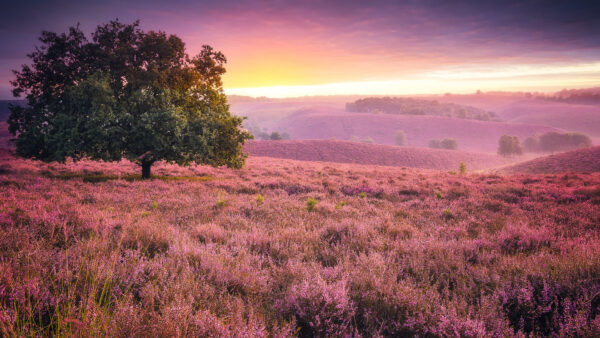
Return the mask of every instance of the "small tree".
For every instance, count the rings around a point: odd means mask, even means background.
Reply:
[[[432,148],[438,149],[441,148],[441,145],[439,140],[437,140],[433,139],[435,140],[430,140],[428,144],[429,147]]]
[[[462,174],[466,174],[467,170],[466,164],[464,162],[460,162],[459,166],[458,170],[459,168],[459,173]]]
[[[455,139],[451,138],[445,138],[440,142],[440,146],[442,149],[455,150],[458,148],[457,142]]]
[[[11,82],[15,98],[25,93],[27,107],[13,106],[8,120],[10,133],[14,135],[17,155],[47,161],[64,161],[68,158],[75,160],[85,158],[114,161],[126,158],[141,165],[143,178],[149,178],[152,164],[161,160],[180,164],[201,163],[217,166],[224,165],[237,168],[244,164],[245,156],[242,151],[242,143],[253,136],[240,128],[243,119],[231,115],[220,77],[225,73],[226,56],[205,45],[200,53],[191,59],[185,52],[185,45],[179,37],[161,32],[139,30],[139,22],[128,24],[112,21],[107,24],[98,26],[90,41],[78,27],[71,27],[68,33],[59,34],[44,31],[40,39],[42,46],[29,55],[34,64],[23,66],[21,71],[15,71],[16,79]]]
[[[270,140],[282,140],[282,136],[278,133],[280,132],[273,131],[275,132],[272,132],[270,136]]]
[[[514,136],[504,135],[499,139],[499,143],[498,154],[499,154],[505,157],[509,157],[515,155],[522,155],[522,150],[519,141],[518,137]]]
[[[406,144],[406,136],[404,132],[405,131],[399,130],[395,133],[395,144],[399,146],[405,146]]]

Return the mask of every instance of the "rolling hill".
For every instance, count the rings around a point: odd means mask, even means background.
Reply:
[[[317,161],[405,167],[445,170],[456,170],[461,162],[464,162],[469,170],[477,170],[501,166],[507,163],[505,159],[496,155],[458,151],[410,147],[403,147],[334,140],[291,140],[287,141],[249,141],[244,148],[252,156],[282,158],[306,161]]]
[[[544,173],[576,172],[581,173],[596,172],[600,171],[600,146],[593,147],[555,154],[538,158],[520,163],[498,170],[504,173],[527,173],[529,174]]]
[[[402,130],[406,133],[407,144],[411,146],[426,147],[431,139],[453,138],[458,141],[459,150],[496,153],[498,145],[498,139],[505,134],[517,136],[522,139],[536,133],[544,133],[550,131],[561,131],[556,128],[546,126],[469,120],[435,116],[417,116],[363,113],[352,113],[341,110],[322,108],[312,108],[299,111],[278,122],[277,130],[285,131],[289,133],[293,139],[334,139],[348,140],[354,137],[360,138],[371,137],[375,143],[393,145],[395,132]]]

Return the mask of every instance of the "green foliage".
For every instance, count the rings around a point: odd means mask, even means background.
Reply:
[[[435,194],[436,198],[441,199],[443,198],[442,193],[440,191],[436,191]]]
[[[518,137],[516,136],[503,135],[499,140],[498,154],[507,157],[515,155],[522,155],[522,149],[520,145]]]
[[[219,193],[217,197],[216,203],[216,207],[220,208],[226,206],[227,204],[227,199],[225,194],[221,193]]]
[[[306,208],[308,212],[312,212],[315,208],[318,203],[318,202],[316,199],[309,197],[306,202]]]
[[[336,210],[337,209],[340,209],[344,207],[344,205],[345,207],[347,203],[345,201],[341,201],[335,205]]]
[[[367,196],[366,192],[360,192],[358,195],[359,198],[365,198]]]
[[[260,194],[259,193],[256,197],[255,201],[256,201],[257,206],[259,206],[263,204],[264,202],[264,197]]]
[[[447,219],[451,219],[455,217],[454,216],[452,212],[448,209],[445,209],[442,214],[443,218],[449,220]]]
[[[395,135],[395,144],[401,146],[405,146],[406,144],[406,135],[403,130],[398,130]]]
[[[462,175],[466,174],[467,170],[466,164],[464,162],[460,162],[460,164],[458,170],[461,175]]]
[[[185,52],[185,46],[179,37],[162,32],[142,31],[138,22],[128,24],[112,21],[107,24],[98,26],[90,42],[78,27],[73,27],[66,33],[43,32],[40,40],[43,45],[31,54],[33,65],[24,65],[20,71],[15,71],[16,79],[11,82],[15,97],[25,95],[28,106],[11,106],[11,114],[8,120],[10,132],[16,137],[16,150],[19,155],[46,161],[65,161],[68,157],[76,160],[87,158],[109,161],[115,161],[126,158],[141,165],[143,178],[150,177],[150,166],[156,161],[162,160],[183,165],[197,163],[238,168],[244,165],[245,157],[241,145],[252,136],[241,129],[242,119],[231,115],[222,86],[221,76],[225,73],[225,56],[206,45],[197,56],[190,58]]]

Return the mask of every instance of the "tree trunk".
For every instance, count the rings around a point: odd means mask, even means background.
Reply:
[[[152,162],[142,162],[142,179],[149,179],[151,175],[151,168]]]

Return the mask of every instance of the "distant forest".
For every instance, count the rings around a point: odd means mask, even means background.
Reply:
[[[383,97],[381,98],[369,98],[359,99],[353,102],[346,103],[346,110],[350,112],[373,113],[410,115],[425,115],[444,116],[456,118],[486,121],[502,121],[496,113],[473,107],[460,105],[452,103],[441,103],[435,100],[428,100],[411,98],[389,97]]]
[[[540,96],[537,98],[541,99],[568,103],[583,104],[588,104],[595,105],[600,104],[600,88],[591,88],[593,89],[575,90],[563,90],[551,96]]]

